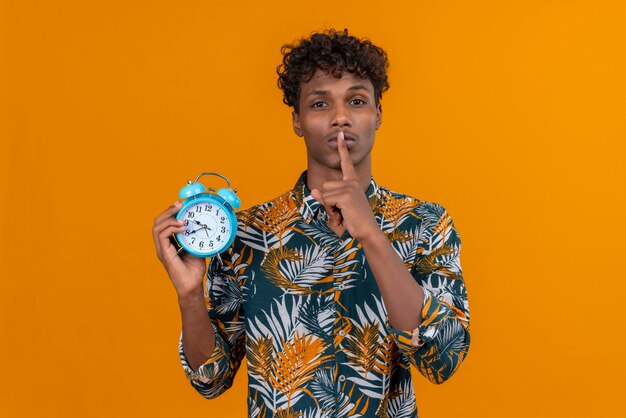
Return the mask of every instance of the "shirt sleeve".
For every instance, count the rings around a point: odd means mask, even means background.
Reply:
[[[247,265],[242,261],[241,254],[234,252],[232,247],[219,257],[214,257],[210,262],[204,287],[206,307],[216,338],[214,350],[209,359],[196,370],[191,369],[184,352],[182,341],[182,332],[179,340],[178,349],[183,369],[192,386],[204,397],[210,399],[216,397],[231,387],[235,375],[245,354],[245,335],[242,287],[245,278]]]
[[[431,211],[440,214],[438,218],[431,213],[420,214],[424,222],[431,222],[425,228],[424,232],[427,239],[423,240],[424,244],[418,247],[411,273],[423,289],[425,298],[421,311],[422,321],[416,330],[400,330],[389,328],[400,350],[407,356],[412,364],[431,382],[439,384],[447,380],[456,371],[468,352],[470,342],[469,325],[469,310],[465,285],[460,262],[461,241],[450,216],[445,209],[433,204],[436,210]]]

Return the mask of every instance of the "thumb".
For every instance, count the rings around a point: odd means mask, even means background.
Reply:
[[[312,189],[311,192],[311,196],[322,205],[325,207],[324,201],[323,200],[322,195],[319,189]]]

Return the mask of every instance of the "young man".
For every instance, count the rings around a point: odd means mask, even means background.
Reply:
[[[223,266],[212,260],[203,289],[206,268],[205,261],[185,254],[179,257],[169,238],[185,228],[172,217],[181,208],[179,201],[156,218],[153,232],[158,254],[177,291],[183,325],[179,351],[183,367],[193,386],[204,396],[211,399],[229,388],[245,354],[247,359],[249,386],[248,403],[250,417],[290,416],[331,417],[418,416],[410,366],[435,383],[442,383],[457,370],[469,347],[469,316],[467,298],[459,260],[460,239],[445,208],[391,191],[376,184],[371,175],[371,150],[382,119],[381,95],[388,87],[386,71],[388,64],[385,52],[368,41],[331,30],[283,47],[283,64],[277,69],[285,103],[293,107],[293,129],[306,143],[308,167],[291,190],[271,201],[238,213],[239,229],[232,247],[222,255]]]

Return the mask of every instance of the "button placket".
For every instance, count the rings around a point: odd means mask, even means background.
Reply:
[[[343,338],[345,337],[346,333],[344,329],[345,325],[345,320],[342,313],[340,300],[341,298],[341,291],[345,290],[345,285],[343,284],[338,276],[340,272],[337,267],[339,263],[340,256],[341,240],[338,240],[336,245],[333,249],[333,280],[335,312],[335,316],[333,324],[333,334],[337,343],[335,346],[335,352],[334,361],[336,370],[341,372],[342,366],[341,364],[344,359],[344,354],[341,347]],[[341,382],[345,381],[345,376],[340,373],[339,378]]]

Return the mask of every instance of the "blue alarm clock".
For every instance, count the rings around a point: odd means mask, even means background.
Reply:
[[[208,172],[203,172],[198,175],[194,182],[189,181],[180,191],[179,198],[184,199],[182,208],[176,215],[176,219],[184,222],[185,232],[174,234],[177,241],[183,250],[197,257],[206,258],[226,251],[232,243],[236,235],[237,229],[237,221],[235,212],[240,206],[240,199],[236,194],[236,190],[231,189],[229,180],[224,175]],[[227,182],[227,188],[221,188],[217,192],[209,187],[209,193],[204,185],[198,182],[202,176],[218,176]]]

